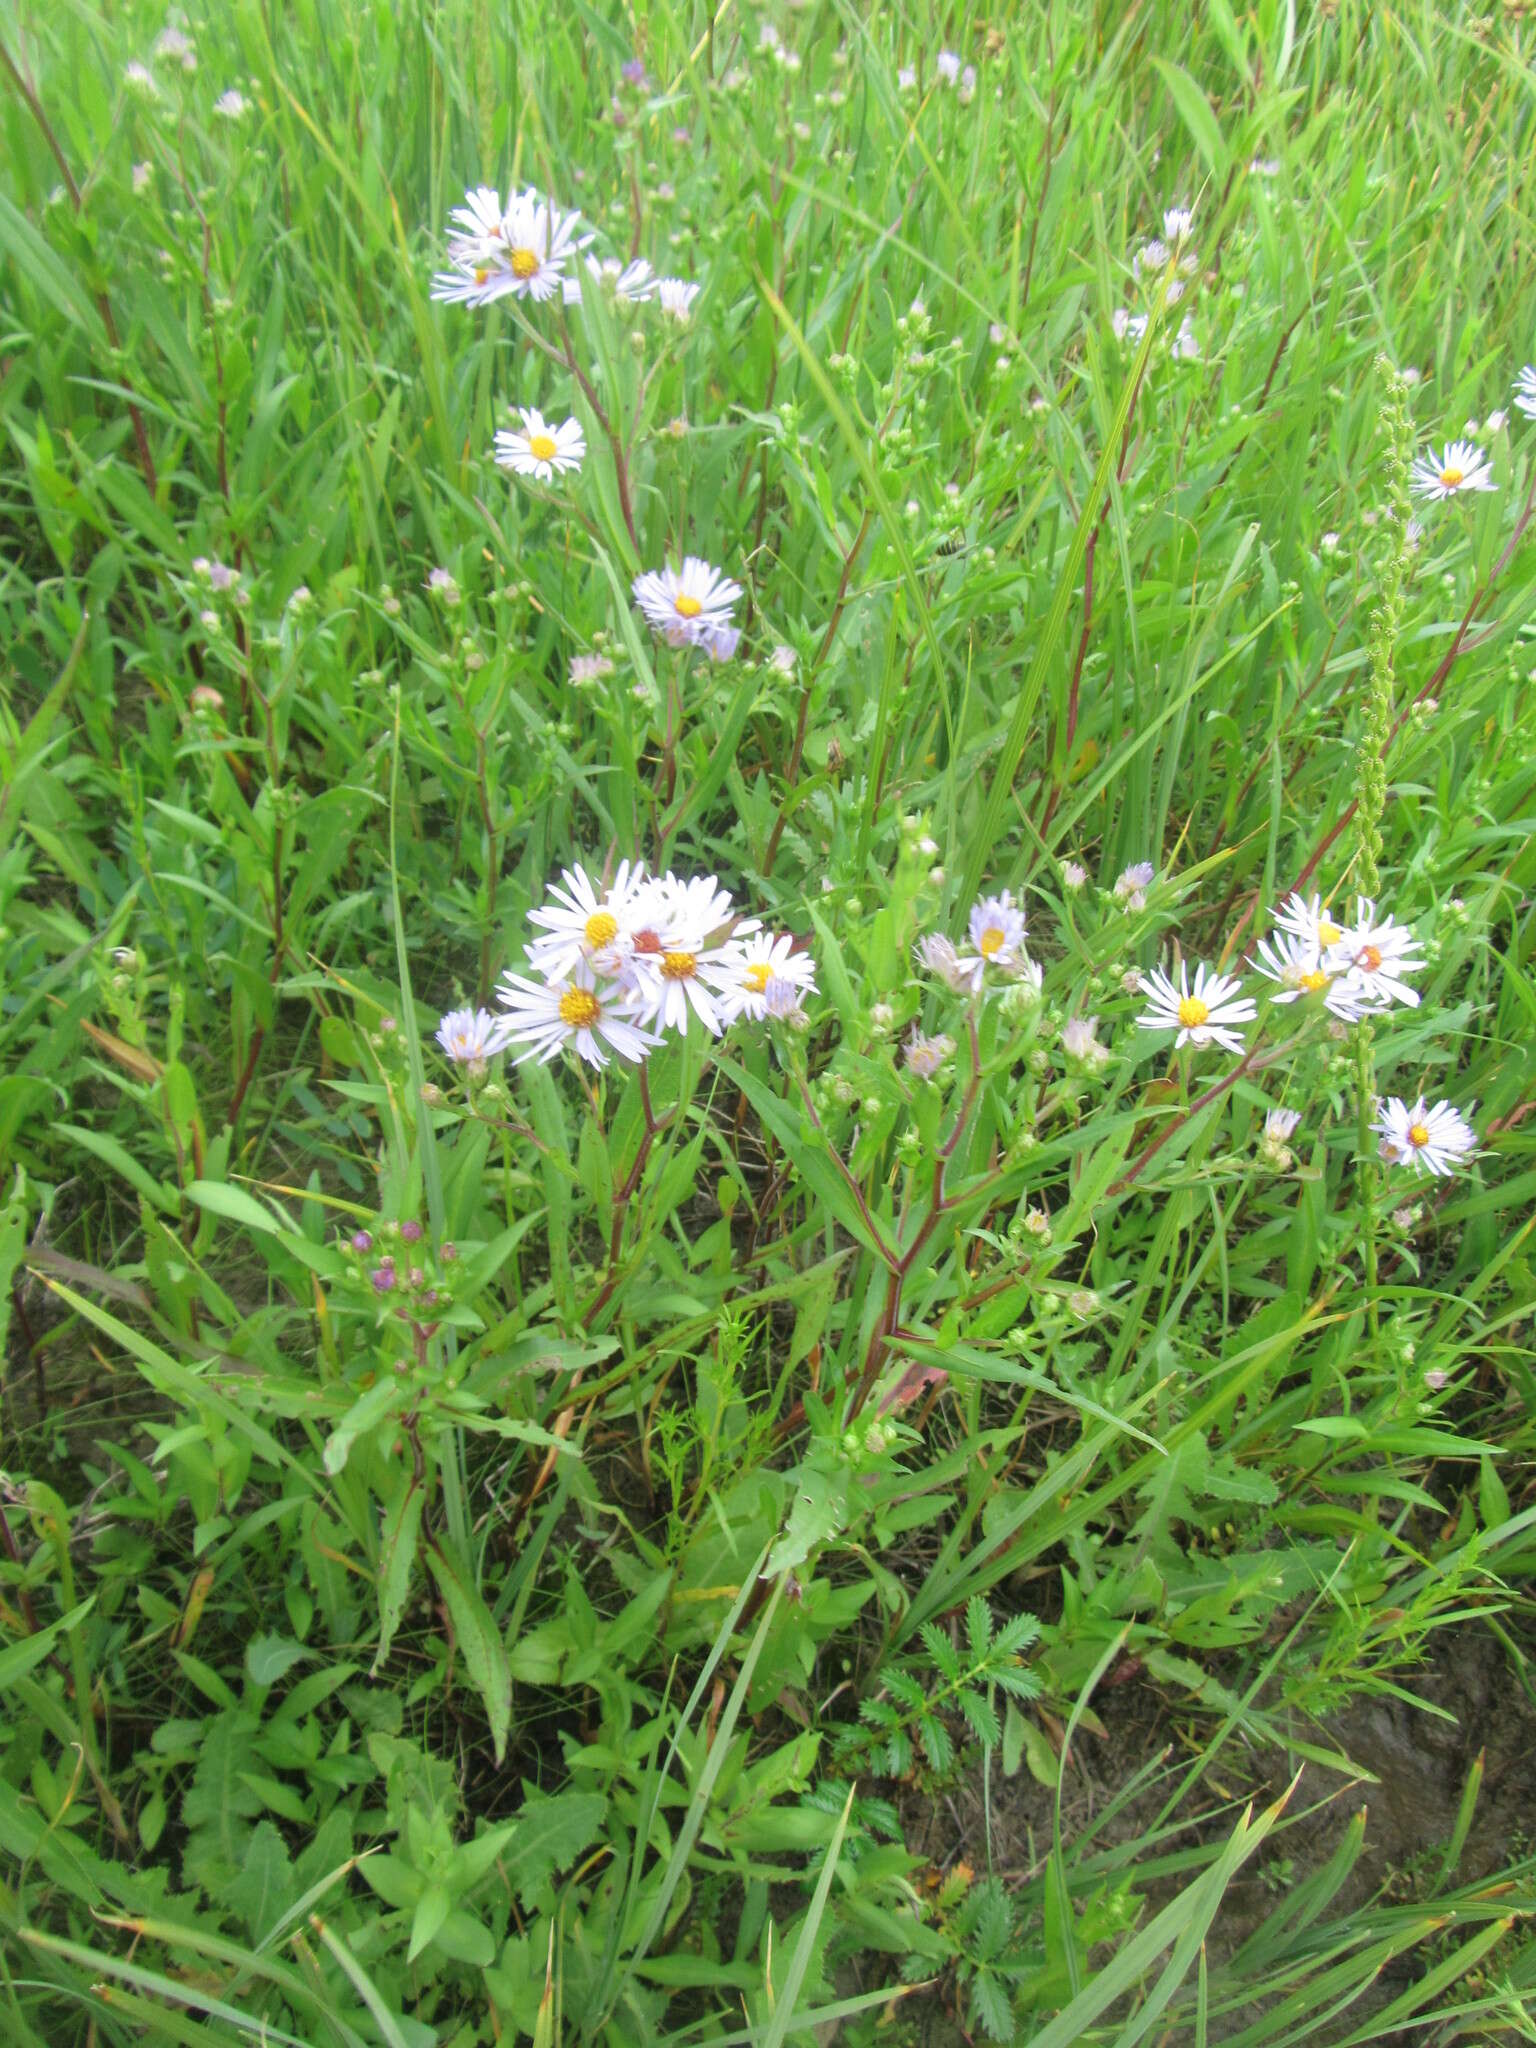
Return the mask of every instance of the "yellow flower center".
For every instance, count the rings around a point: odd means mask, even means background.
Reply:
[[[1407,1135],[1409,1142],[1417,1148],[1421,1148],[1429,1143],[1429,1132],[1426,1126],[1420,1123],[1415,1123],[1408,1128]]]
[[[697,965],[696,957],[693,953],[684,951],[668,951],[662,954],[660,970],[663,978],[672,981],[685,981],[694,975]]]
[[[556,439],[546,433],[536,433],[529,436],[528,447],[533,457],[540,461],[550,461],[558,454]]]
[[[772,970],[768,962],[759,962],[749,965],[743,976],[743,985],[750,990],[760,994],[765,992]]]
[[[561,1021],[573,1030],[590,1029],[598,1020],[601,1014],[601,1006],[593,991],[579,987],[570,987],[560,998],[558,1009]]]
[[[1208,1005],[1200,996],[1184,996],[1179,1002],[1177,1010],[1178,1024],[1187,1029],[1197,1028],[1205,1024],[1211,1012]]]
[[[684,593],[676,596],[674,601],[676,613],[686,618],[694,618],[701,613],[703,607],[699,599]]]
[[[541,259],[535,250],[525,247],[518,247],[511,252],[511,267],[515,276],[524,280],[530,279],[537,274],[541,266]]]
[[[488,266],[477,266],[474,272],[474,281],[477,286],[483,286],[487,281],[490,275],[490,270]]]
[[[1444,466],[1440,471],[1439,480],[1442,487],[1449,490],[1457,489],[1465,481],[1465,471],[1460,467],[1453,464]]]
[[[600,910],[589,916],[584,927],[584,936],[588,945],[594,949],[600,949],[610,943],[618,935],[618,921],[607,910]]]
[[[1380,949],[1372,944],[1367,944],[1360,949],[1356,956],[1356,965],[1371,973],[1377,971],[1382,966],[1382,955]]]
[[[1005,942],[1005,932],[994,925],[983,930],[978,942],[979,950],[982,956],[989,959],[1001,950]]]
[[[1342,929],[1325,916],[1319,920],[1317,926],[1317,939],[1322,946],[1331,946],[1337,944],[1342,936]]]
[[[1329,981],[1329,975],[1319,970],[1309,970],[1301,973],[1298,977],[1298,987],[1307,992],[1314,992],[1327,986]]]

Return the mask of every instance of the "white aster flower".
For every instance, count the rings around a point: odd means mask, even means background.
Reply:
[[[443,1015],[435,1034],[437,1042],[450,1060],[464,1066],[482,1066],[509,1043],[508,1022],[481,1008],[451,1011]]]
[[[768,659],[767,665],[772,672],[786,676],[793,675],[796,667],[796,654],[794,648],[781,644],[774,647]]]
[[[915,1023],[904,1045],[903,1057],[907,1070],[920,1080],[931,1080],[954,1053],[954,1041],[946,1034],[924,1035]]]
[[[1275,1108],[1267,1111],[1264,1128],[1265,1139],[1280,1144],[1285,1144],[1291,1138],[1301,1121],[1299,1111],[1282,1108]]]
[[[731,609],[742,594],[741,587],[701,557],[687,556],[678,572],[668,567],[638,575],[633,583],[633,597],[650,625],[673,645],[708,645],[709,636],[731,623]]]
[[[1256,1006],[1252,999],[1240,996],[1241,981],[1198,964],[1192,988],[1189,982],[1187,962],[1181,962],[1177,986],[1164,970],[1154,969],[1146,976],[1150,1007],[1137,1021],[1142,1029],[1176,1031],[1175,1048],[1189,1043],[1199,1047],[1213,1042],[1238,1055],[1243,1052],[1243,1039],[1235,1027],[1255,1020]]]
[[[733,924],[738,935],[758,931],[758,922],[735,920],[732,896],[713,875],[681,878],[669,873],[653,880],[641,903],[638,914],[651,916],[662,928],[683,934],[695,934],[702,940],[720,933]]]
[[[809,952],[796,952],[790,934],[765,932],[743,938],[732,938],[710,956],[703,972],[718,996],[727,1025],[743,1015],[756,1022],[769,1015],[783,1015],[800,1006],[802,995],[816,992],[815,964]]]
[[[123,76],[127,85],[149,97],[153,97],[156,89],[152,74],[147,66],[139,60],[132,60],[125,66]]]
[[[159,35],[155,44],[155,54],[170,61],[179,62],[184,70],[190,72],[196,69],[196,59],[194,46],[189,38],[179,27],[170,24]]]
[[[1323,966],[1320,949],[1314,941],[1294,931],[1282,930],[1258,942],[1256,967],[1260,973],[1278,984],[1273,1000],[1281,1004],[1289,1004],[1308,995],[1327,990],[1333,978]]]
[[[1070,1017],[1063,1026],[1061,1036],[1062,1049],[1068,1058],[1091,1068],[1100,1068],[1109,1058],[1109,1049],[1098,1041],[1096,1035],[1097,1015]]]
[[[918,940],[914,948],[914,957],[919,971],[935,976],[956,992],[969,991],[973,985],[970,968],[963,963],[953,942],[944,934],[928,934]]]
[[[661,933],[645,933],[660,938],[659,948],[637,944],[630,956],[625,977],[631,1011],[649,1024],[686,1033],[690,1009],[713,1036],[720,1036],[729,1017],[720,1000],[718,983],[732,975],[728,944],[710,944],[707,933],[711,927],[684,923],[675,913]]]
[[[594,965],[610,977],[616,974],[628,948],[650,886],[642,863],[621,862],[611,884],[605,887],[594,881],[579,862],[562,872],[560,883],[550,885],[547,901],[529,912],[529,920],[541,933],[528,946],[529,961],[550,980],[563,980],[579,968]]]
[[[1274,922],[1277,928],[1304,941],[1319,954],[1338,944],[1344,935],[1344,928],[1318,894],[1305,898],[1294,891],[1274,914]]]
[[[1379,1135],[1381,1156],[1392,1163],[1403,1164],[1438,1176],[1449,1175],[1477,1149],[1476,1133],[1457,1109],[1443,1099],[1428,1108],[1422,1095],[1410,1107],[1397,1097],[1378,1101],[1378,1114],[1371,1127]]]
[[[1270,180],[1279,174],[1280,167],[1279,160],[1255,156],[1248,165],[1249,174]]]
[[[1508,422],[1508,414],[1501,409],[1496,409],[1488,415],[1485,425],[1485,431],[1491,435],[1497,434],[1503,431]]]
[[[574,685],[583,686],[600,680],[614,673],[614,663],[603,654],[573,656],[570,665],[570,680]]]
[[[970,911],[967,932],[974,954],[959,956],[958,964],[966,971],[973,993],[982,987],[985,968],[990,965],[1009,972],[1021,972],[1026,964],[1025,943],[1026,923],[1023,911],[1013,903],[1011,891],[979,898]]]
[[[581,962],[568,978],[542,983],[508,971],[498,985],[497,995],[509,1014],[507,1022],[508,1042],[524,1045],[516,1064],[536,1056],[546,1063],[569,1045],[586,1062],[601,1069],[609,1063],[607,1047],[627,1061],[639,1063],[659,1041],[626,1015],[627,994],[615,984],[598,985],[588,964]]]
[[[599,259],[589,256],[586,260],[586,267],[591,276],[623,303],[640,303],[656,295],[658,283],[651,265],[641,257],[623,263],[616,259]],[[565,296],[568,302],[579,301],[581,294],[579,279],[572,278],[565,281]]]
[[[495,436],[495,459],[499,465],[521,475],[548,482],[557,474],[579,470],[587,450],[580,421],[571,417],[558,424],[547,422],[536,408],[521,408],[523,429],[500,429]]]
[[[132,167],[132,189],[136,195],[141,194],[146,190],[152,180],[153,168],[149,161],[135,163]]]
[[[567,262],[583,244],[577,240],[578,214],[564,212],[532,188],[510,196],[504,212],[497,207],[498,194],[483,186],[468,193],[465,206],[453,214],[466,231],[449,239],[449,258],[454,268],[435,277],[430,295],[436,301],[483,305],[509,294],[545,302],[560,290]]]
[[[1060,873],[1061,885],[1070,892],[1079,890],[1086,884],[1088,877],[1086,868],[1076,860],[1068,859],[1062,862]]]
[[[1189,239],[1193,229],[1193,211],[1184,207],[1165,210],[1162,217],[1162,238],[1177,250]]]
[[[662,278],[657,282],[656,295],[663,313],[681,323],[686,323],[690,319],[693,305],[702,290],[701,284],[673,278]]]
[[[1536,419],[1536,365],[1526,365],[1519,373],[1514,384],[1513,401],[1516,408],[1528,418]]]
[[[1466,491],[1489,491],[1495,488],[1491,465],[1473,441],[1459,440],[1446,444],[1439,457],[1432,449],[1414,462],[1409,479],[1414,494],[1433,501],[1443,500]]]
[[[232,88],[220,95],[214,103],[213,111],[225,119],[238,120],[243,117],[248,110],[250,104],[238,89]]]
[[[949,50],[940,50],[936,60],[936,68],[939,76],[946,84],[955,85],[960,78],[962,70],[962,61],[959,55]]]
[[[961,104],[969,104],[974,97],[977,84],[977,73],[974,65],[966,64],[961,71],[957,87],[957,94]]]
[[[1200,359],[1200,347],[1190,319],[1187,314],[1182,320],[1179,328],[1170,346],[1174,360],[1193,361]]]
[[[1132,313],[1124,307],[1116,309],[1112,317],[1112,328],[1117,340],[1139,344],[1146,332],[1149,316]]]
[[[1155,878],[1156,870],[1152,863],[1144,861],[1128,865],[1118,875],[1113,886],[1114,898],[1132,911],[1138,911],[1145,907],[1147,890]]]
[[[1133,274],[1139,279],[1143,271],[1159,272],[1166,268],[1170,253],[1166,243],[1155,238],[1140,246],[1132,255]]]
[[[905,94],[916,90],[917,76],[915,68],[910,66],[899,67],[897,77],[898,91]]]
[[[1390,917],[1378,918],[1374,901],[1358,898],[1356,921],[1342,932],[1336,944],[1324,953],[1322,965],[1340,978],[1341,994],[1354,1001],[1358,1010],[1388,1010],[1395,1001],[1416,1008],[1421,998],[1403,977],[1423,970],[1425,963],[1413,932]]]

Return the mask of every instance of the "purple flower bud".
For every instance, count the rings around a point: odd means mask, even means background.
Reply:
[[[396,1284],[396,1272],[392,1263],[387,1261],[371,1271],[370,1277],[371,1283],[376,1293],[383,1294],[388,1293]]]
[[[396,1019],[391,1015],[386,1015],[381,1019],[379,1027],[381,1034],[388,1035],[393,1033],[397,1028]]]
[[[411,1288],[415,1289],[423,1286],[425,1278],[423,1270],[418,1267],[413,1267],[409,1270],[408,1283]]]
[[[636,87],[642,86],[648,81],[645,66],[640,58],[632,58],[625,61],[621,68],[621,74],[626,83]]]
[[[434,1288],[426,1291],[423,1297],[423,1304],[428,1307],[435,1306],[439,1299],[439,1291]]]
[[[365,1254],[372,1248],[373,1240],[371,1234],[365,1230],[360,1230],[352,1236],[350,1241],[353,1250],[360,1254]]]
[[[415,1243],[420,1241],[423,1236],[423,1228],[420,1222],[413,1218],[405,1220],[400,1226],[400,1233],[402,1240],[408,1243]]]
[[[444,1263],[452,1263],[458,1258],[457,1247],[452,1242],[445,1242],[440,1248],[440,1260]]]

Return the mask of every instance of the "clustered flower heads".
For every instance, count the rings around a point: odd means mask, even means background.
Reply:
[[[816,990],[814,961],[786,934],[765,932],[759,920],[737,916],[730,895],[713,876],[650,875],[641,863],[623,862],[606,885],[575,864],[528,915],[536,934],[526,949],[528,973],[507,972],[496,990],[506,1016],[493,1020],[485,1011],[449,1013],[436,1035],[451,1059],[468,1065],[512,1044],[522,1047],[516,1060],[551,1059],[567,1047],[590,1066],[605,1067],[612,1055],[639,1064],[669,1031],[685,1034],[693,1017],[716,1037],[739,1019],[804,1022],[803,998]]]

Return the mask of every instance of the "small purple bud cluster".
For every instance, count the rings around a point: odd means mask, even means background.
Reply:
[[[345,1237],[346,1247],[353,1256],[355,1277],[381,1305],[388,1302],[402,1318],[416,1322],[429,1319],[453,1299],[448,1269],[457,1264],[458,1247],[446,1240],[433,1254],[422,1222],[413,1216],[398,1221],[379,1221],[373,1230],[359,1228]]]

